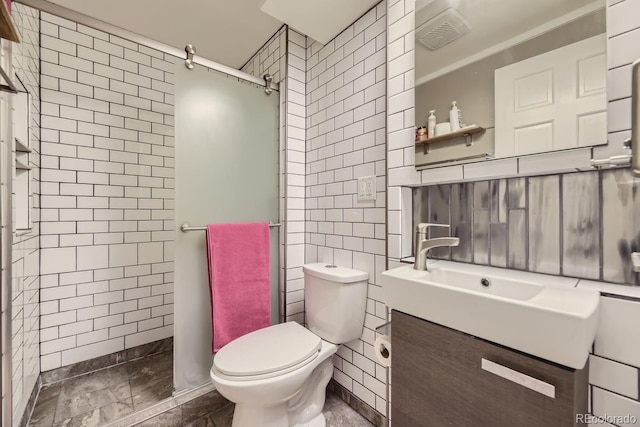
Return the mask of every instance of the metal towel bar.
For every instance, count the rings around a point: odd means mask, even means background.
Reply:
[[[185,223],[180,226],[180,230],[183,232],[198,231],[202,231],[206,230],[207,226],[191,226],[187,223]],[[269,227],[273,228],[274,227],[280,227],[282,223],[273,223],[269,222]]]

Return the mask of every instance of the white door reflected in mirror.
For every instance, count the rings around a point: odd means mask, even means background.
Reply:
[[[606,113],[606,36],[601,34],[496,70],[495,75],[495,157],[500,158],[597,145],[606,144],[607,138]]]

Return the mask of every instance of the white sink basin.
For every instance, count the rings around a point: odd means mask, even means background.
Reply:
[[[600,295],[596,290],[576,288],[577,279],[553,276],[443,261],[428,262],[429,271],[414,270],[412,265],[382,272],[382,286],[387,305],[393,309],[512,348],[571,368],[580,369],[584,367],[595,336]],[[490,286],[483,286],[482,279],[488,279]]]

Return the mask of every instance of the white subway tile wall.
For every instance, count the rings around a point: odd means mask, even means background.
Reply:
[[[280,288],[281,312],[281,321],[294,320],[304,324],[304,290],[302,284],[302,266],[304,261],[305,155],[305,126],[306,108],[305,101],[306,37],[284,25],[247,63],[241,70],[262,78],[266,72],[274,76],[274,81],[280,83],[280,90],[285,92],[284,103],[281,107],[280,117],[283,130],[280,161],[286,166],[281,169],[283,174],[280,183],[283,194],[283,202],[281,206],[281,217],[285,219],[286,224],[282,236],[283,253],[287,256],[281,258],[281,276],[285,281]]]
[[[305,262],[326,262],[369,272],[369,281],[365,327],[361,338],[340,347],[334,359],[334,379],[353,394],[383,415],[387,413],[386,391],[387,387],[387,370],[376,363],[373,347],[375,328],[385,322],[387,315],[380,288],[379,273],[386,268],[385,250],[386,230],[385,226],[386,84],[386,38],[387,3],[383,1],[370,10],[326,45],[309,40],[307,51],[306,103],[307,107],[306,162],[306,217]],[[375,176],[377,196],[375,201],[358,201],[357,196],[357,177]]]
[[[286,168],[285,189],[286,193],[285,205],[287,222],[286,227],[286,258],[285,262],[286,276],[285,316],[287,321],[294,320],[304,324],[304,290],[301,285],[303,279],[302,266],[305,262],[304,255],[304,243],[305,185],[306,179],[305,172],[306,104],[305,100],[306,86],[305,74],[306,70],[306,62],[307,38],[294,30],[287,27],[287,64],[285,85],[286,89],[286,110],[282,110],[280,114],[286,114]]]
[[[283,26],[251,57],[240,70],[254,76],[262,78],[267,73],[273,77],[273,82],[279,83],[285,79],[286,75],[285,66],[286,68],[286,51],[287,27]]]
[[[389,0],[388,16],[389,50],[389,75],[387,80],[389,91],[388,131],[389,135],[388,155],[390,160],[388,168],[389,193],[395,196],[393,206],[389,206],[389,217],[403,217],[410,206],[401,195],[400,186],[457,181],[467,179],[466,171],[455,170],[448,174],[422,171],[422,180],[416,171],[413,147],[414,108],[413,93],[415,0]],[[640,299],[634,298],[627,301],[603,296],[602,301],[603,312],[601,324],[596,339],[590,367],[590,407],[594,415],[633,415],[640,419],[640,403],[638,399],[639,382],[637,352],[639,346],[632,328],[634,318],[640,317]],[[629,67],[632,61],[640,57],[640,21],[631,18],[638,5],[636,0],[608,0],[607,4],[609,131],[610,145],[619,143],[630,134],[630,100],[631,92]],[[389,231],[389,265],[398,266],[397,262],[401,257],[410,255],[410,244],[404,243],[411,238],[410,222],[404,221]],[[597,158],[599,153],[616,152],[615,148],[595,149]],[[606,291],[611,292],[612,285],[607,285]]]
[[[58,17],[42,13],[42,236],[41,243],[42,305],[41,370],[45,371],[168,337],[173,335],[174,144],[173,117],[173,58],[162,53]]]
[[[36,383],[40,371],[39,366],[40,351],[39,344],[39,314],[40,310],[39,245],[40,224],[39,211],[40,179],[38,169],[40,162],[40,107],[39,90],[40,80],[39,11],[19,4],[13,4],[12,15],[21,38],[21,43],[12,45],[13,70],[31,95],[30,115],[31,123],[31,146],[33,151],[30,156],[30,162],[33,167],[33,188],[32,208],[33,228],[29,233],[14,233],[12,251],[12,373],[13,385],[12,389],[13,417],[15,426],[20,420]],[[15,82],[20,88],[22,84]]]
[[[387,79],[389,108],[387,113],[388,139],[387,151],[389,160],[387,178],[390,194],[394,194],[403,199],[388,208],[388,216],[401,217],[406,200],[401,194],[409,194],[401,191],[401,185],[420,184],[420,172],[415,170],[414,136],[414,118],[415,106],[414,97],[415,39],[415,0],[388,0],[388,74]],[[389,230],[388,260],[398,260],[402,257],[411,255],[411,245],[402,240],[402,236],[411,236],[411,221],[401,221],[399,226]],[[456,179],[458,175],[454,173],[446,178]]]

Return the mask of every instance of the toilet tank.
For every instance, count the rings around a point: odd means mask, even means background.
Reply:
[[[325,263],[303,265],[305,294],[305,309],[307,326],[311,331],[325,340],[335,344],[342,344],[353,340],[361,336],[364,324],[366,305],[368,273]]]

